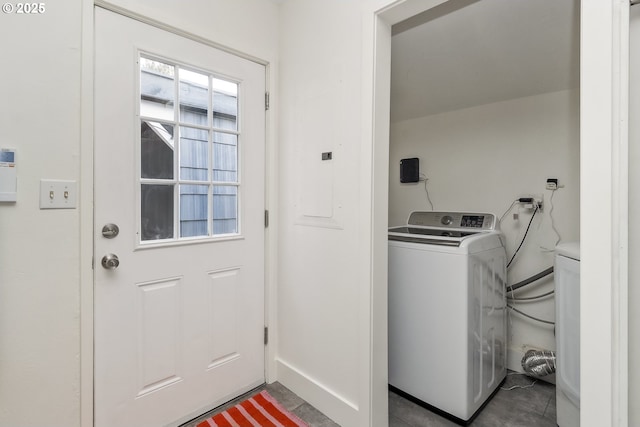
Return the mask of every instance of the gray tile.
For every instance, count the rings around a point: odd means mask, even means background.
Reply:
[[[556,406],[556,397],[555,390],[550,400],[544,413],[544,416],[554,421],[556,421],[557,417]]]
[[[306,402],[294,409],[292,412],[310,425],[310,427],[341,427],[333,421],[311,405]]]
[[[390,416],[389,419],[389,427],[413,427],[400,419],[394,416]]]
[[[533,379],[520,375],[509,375],[503,386],[487,404],[471,424],[472,427],[556,427],[555,398],[555,385],[538,380],[531,388],[516,388],[512,390],[504,390],[513,386],[526,386],[532,383]],[[389,405],[390,421],[396,422],[401,427],[452,427],[456,424],[427,410],[411,402],[392,392],[389,392]]]
[[[333,421],[331,420],[330,420],[326,422],[321,424],[318,426],[316,427],[342,427]],[[312,426],[310,427],[314,427],[316,426]]]
[[[389,409],[390,419],[395,417],[412,427],[454,427],[458,425],[432,412],[427,409],[408,400],[392,392],[389,392]]]
[[[312,427],[341,427],[290,390],[278,382],[275,382],[264,387],[283,407],[296,415]]]
[[[530,412],[543,416],[554,393],[554,386],[539,380],[535,380],[522,375],[509,375],[501,389],[494,397],[487,407],[491,406],[506,411],[516,408],[521,411]],[[514,387],[530,386],[535,381],[532,387],[522,388],[516,388],[509,390],[509,388]]]
[[[555,385],[547,382],[541,379],[536,379],[524,374],[516,373],[510,371],[506,378],[505,382],[502,388],[507,388],[511,386],[525,386],[530,384],[534,381],[536,381],[535,386],[524,390],[529,390],[534,391],[537,393],[551,395],[555,394]]]
[[[292,411],[299,406],[305,403],[303,399],[278,382],[274,382],[274,383],[266,385],[265,389],[266,389],[268,393],[272,395],[283,407],[289,411]]]
[[[556,427],[556,413],[555,386],[542,381],[537,381],[533,387],[499,391],[471,424],[472,427]],[[456,427],[456,424],[392,392],[389,392],[389,427]],[[259,388],[217,409],[217,412],[232,406],[250,395],[265,389],[287,409],[292,412],[313,427],[341,427],[281,384],[276,382]],[[528,377],[519,375],[509,375],[502,388],[532,384],[532,379]],[[194,423],[188,423],[184,427],[197,425]]]
[[[549,406],[555,395],[555,387],[539,379],[532,387],[508,389],[513,387],[530,386],[534,380],[526,376],[520,375],[509,375],[503,386],[473,422],[472,427],[492,427],[498,425],[508,427],[556,427],[555,414],[550,413],[546,416]]]
[[[498,426],[505,427],[556,427],[555,421],[538,414],[514,409],[510,411],[494,411],[487,406],[472,423],[472,427],[494,427]]]

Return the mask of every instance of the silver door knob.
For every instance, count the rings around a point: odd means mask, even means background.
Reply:
[[[103,257],[101,263],[104,268],[109,270],[113,270],[119,267],[119,260],[116,254],[108,254],[104,256]]]

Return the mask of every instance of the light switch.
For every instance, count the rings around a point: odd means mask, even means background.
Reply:
[[[77,182],[70,180],[48,180],[42,179],[40,182],[40,209],[75,209],[77,202]]]

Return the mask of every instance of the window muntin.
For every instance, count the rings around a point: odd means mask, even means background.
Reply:
[[[169,242],[235,235],[240,234],[239,211],[239,152],[238,83],[198,70],[142,54],[139,62],[140,82],[139,213],[140,243]]]

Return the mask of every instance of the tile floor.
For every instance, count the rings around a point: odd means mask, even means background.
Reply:
[[[556,427],[556,412],[555,385],[538,380],[532,387],[508,389],[512,387],[528,386],[534,381],[530,378],[522,375],[508,375],[506,380],[502,387],[469,426],[479,427]],[[391,392],[390,391],[389,396],[389,427],[451,427],[458,425]]]
[[[509,375],[500,390],[472,423],[471,427],[556,427],[555,385],[538,380],[532,387],[508,389],[512,387],[528,386],[534,381],[530,378],[522,375]],[[389,392],[389,427],[454,427],[456,424],[420,406],[415,404],[392,392]],[[308,423],[312,427],[340,427],[340,426],[278,382],[271,384],[265,385],[249,393],[254,394],[264,388],[287,409]],[[214,412],[187,423],[181,427],[192,427],[202,420],[221,410],[233,405],[248,396],[244,395],[218,409]]]
[[[180,427],[194,427],[200,422],[210,417],[215,414],[231,407],[250,396],[256,394],[262,390],[266,390],[286,409],[306,422],[312,427],[341,427],[311,405],[276,381],[275,383],[261,386],[216,409],[213,411],[183,425]]]

